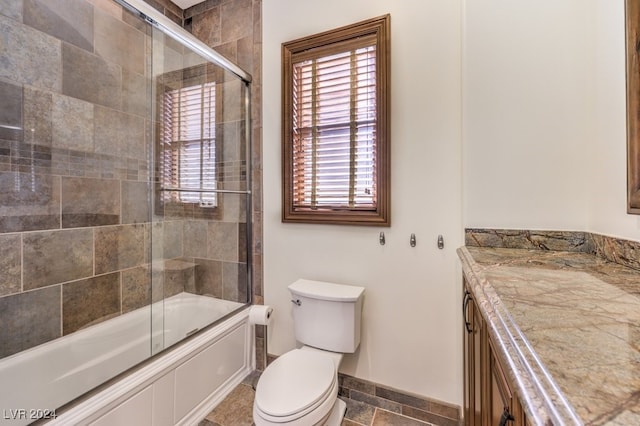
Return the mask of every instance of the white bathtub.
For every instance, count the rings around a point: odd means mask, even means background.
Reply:
[[[252,342],[252,328],[248,326],[248,309],[241,310],[242,304],[186,293],[182,293],[157,303],[134,311],[6,358],[0,361],[0,424],[14,426],[28,424],[39,417],[52,418],[58,416],[50,424],[119,424],[111,421],[119,406],[134,408],[127,416],[143,414],[134,424],[154,424],[179,424],[207,414],[208,407],[225,395],[211,396],[231,388],[253,369]],[[144,360],[189,335],[236,310],[237,314],[162,355],[146,365],[80,403],[62,412],[56,409]],[[196,377],[210,377],[199,391],[189,383],[194,373],[188,365],[197,366]],[[153,406],[160,404],[154,397],[171,398],[171,413]],[[151,404],[147,410],[143,407],[147,401]],[[204,406],[201,397],[209,401]],[[210,383],[217,384],[214,390]]]

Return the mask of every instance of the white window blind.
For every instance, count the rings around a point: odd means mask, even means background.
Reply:
[[[348,46],[348,50],[323,56],[313,57],[293,63],[293,198],[294,208],[321,208],[363,210],[374,210],[376,206],[376,132],[377,128],[376,75],[376,46],[375,41],[368,45]]]
[[[216,126],[215,83],[211,82],[168,91],[164,94],[162,114],[163,129],[162,136],[162,171],[161,176],[163,187],[175,187],[185,189],[193,188],[203,190],[216,189]],[[214,207],[216,203],[216,194],[212,192],[192,192],[164,191],[164,200],[198,204],[204,207]]]

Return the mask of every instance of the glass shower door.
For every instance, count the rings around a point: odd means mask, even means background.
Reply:
[[[152,350],[154,354],[195,333],[250,301],[248,242],[250,238],[248,215],[250,199],[248,176],[248,85],[235,75],[154,28],[152,39],[152,94],[154,110],[153,141],[154,182],[151,231],[152,281],[153,296],[152,315]]]

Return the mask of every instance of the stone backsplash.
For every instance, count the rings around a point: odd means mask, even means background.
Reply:
[[[490,229],[469,228],[465,230],[465,245],[472,247],[490,247],[546,250],[580,252],[593,254],[604,259],[635,269],[640,270],[640,242],[587,232],[502,229]]]

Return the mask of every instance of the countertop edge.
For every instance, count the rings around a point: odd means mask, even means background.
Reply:
[[[583,424],[533,351],[517,326],[513,321],[491,284],[485,277],[483,271],[490,267],[483,267],[477,264],[465,246],[456,249],[461,262],[463,275],[466,279],[473,297],[487,325],[491,337],[495,344],[495,351],[502,362],[508,367],[505,372],[516,387],[515,391],[519,398],[529,421],[535,425],[562,424]]]

